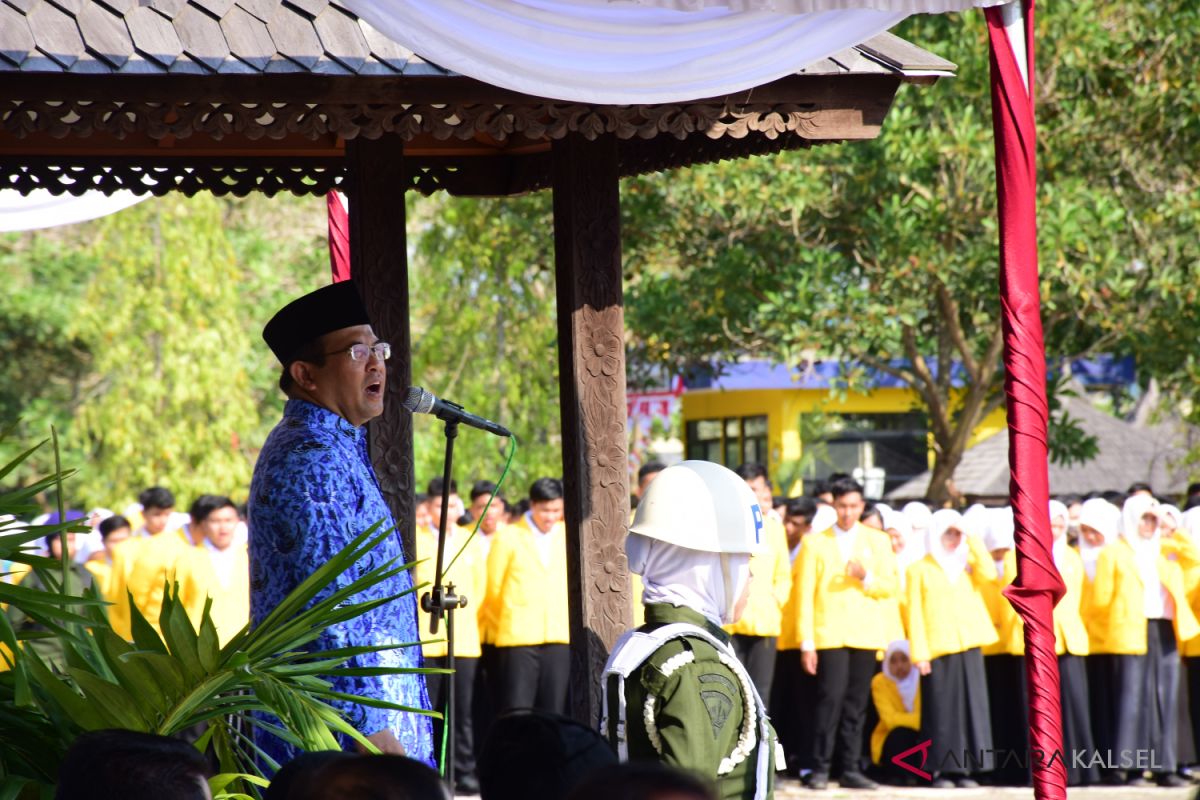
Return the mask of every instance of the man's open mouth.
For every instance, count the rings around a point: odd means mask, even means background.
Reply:
[[[365,390],[369,397],[381,397],[383,388],[381,382],[377,382],[368,385]]]

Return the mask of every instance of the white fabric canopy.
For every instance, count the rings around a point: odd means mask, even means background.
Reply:
[[[343,0],[348,8],[393,40],[439,66],[496,86],[546,98],[601,104],[645,104],[681,102],[741,92],[785,76],[891,28],[912,13],[949,11],[998,3],[1002,0],[647,0],[643,3],[614,0]]]
[[[87,192],[78,197],[68,195],[56,196],[45,190],[35,190],[26,196],[15,190],[0,190],[0,232],[12,232],[38,229],[87,221],[108,215],[132,206],[145,199],[150,195],[138,195],[125,191],[119,191],[110,196],[97,192]]]

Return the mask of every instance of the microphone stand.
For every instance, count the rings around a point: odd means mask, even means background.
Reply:
[[[442,616],[446,617],[446,641],[447,647],[446,666],[449,671],[444,677],[447,682],[444,727],[444,739],[446,746],[443,762],[444,777],[452,787],[455,781],[454,770],[455,750],[454,721],[455,697],[455,645],[454,610],[467,606],[468,598],[456,595],[453,583],[443,585],[444,555],[447,533],[454,442],[458,432],[458,421],[446,421],[444,430],[446,442],[438,542],[434,585],[421,598],[421,608],[430,614],[430,633],[436,636]]]

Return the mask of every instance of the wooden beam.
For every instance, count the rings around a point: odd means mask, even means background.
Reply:
[[[372,141],[360,138],[347,144],[347,158],[351,190],[349,204],[351,275],[359,285],[377,336],[392,345],[392,356],[387,365],[384,414],[369,423],[369,449],[381,488],[403,539],[405,558],[415,558],[414,528],[413,451],[411,415],[400,406],[411,380],[411,359],[405,221],[403,143],[398,137],[388,136]]]
[[[623,547],[630,509],[627,467],[626,396],[620,233],[618,146],[611,134],[589,142],[577,133],[553,142],[553,203],[559,339],[560,392],[568,556],[568,598],[571,626],[571,715],[594,728],[600,717],[600,676],[610,650],[618,636],[631,626],[628,569]]]

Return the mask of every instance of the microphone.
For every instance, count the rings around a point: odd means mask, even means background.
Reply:
[[[425,413],[432,414],[444,422],[458,422],[503,437],[512,437],[512,433],[503,426],[465,411],[463,407],[450,401],[440,399],[422,387],[414,386],[409,388],[402,404],[404,408],[413,413]]]

